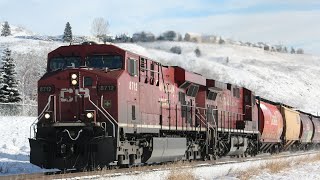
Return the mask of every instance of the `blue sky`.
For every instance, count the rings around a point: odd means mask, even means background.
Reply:
[[[145,30],[158,34],[167,30],[176,30],[183,34],[186,32],[193,32],[209,34],[215,34],[234,39],[239,40],[256,42],[261,41],[276,44],[280,43],[290,46],[303,47],[309,52],[315,54],[320,54],[320,20],[320,0],[314,0],[215,0],[163,0],[159,1],[143,0],[133,0],[129,1],[113,0],[57,0],[53,1],[45,0],[31,0],[27,1],[9,0],[0,0],[0,22],[5,21],[15,25],[21,25],[32,31],[40,34],[53,35],[58,35],[63,33],[66,22],[70,22],[74,34],[83,35],[90,35],[91,24],[94,18],[99,17],[105,18],[110,24],[110,33],[114,34],[125,33],[131,34],[138,31]]]

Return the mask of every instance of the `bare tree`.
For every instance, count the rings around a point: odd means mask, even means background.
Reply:
[[[107,22],[104,18],[100,17],[99,18],[95,18],[92,23],[91,29],[91,33],[100,40],[104,40],[108,33],[109,25],[108,20]]]

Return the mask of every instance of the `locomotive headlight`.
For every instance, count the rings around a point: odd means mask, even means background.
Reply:
[[[73,85],[77,85],[78,81],[76,80],[72,80],[71,83]]]
[[[73,74],[72,73],[71,78],[75,80],[77,78],[77,74]]]
[[[79,74],[77,73],[71,73],[69,77],[70,77],[70,84],[73,86],[77,86],[79,82]]]
[[[51,116],[50,113],[45,113],[44,117],[46,118],[44,119],[50,119]]]
[[[88,119],[92,119],[94,116],[92,112],[88,112],[86,115]]]

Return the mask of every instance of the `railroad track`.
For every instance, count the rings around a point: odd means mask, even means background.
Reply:
[[[319,151],[309,151],[307,152],[298,152],[292,153],[286,152],[278,154],[273,155],[265,154],[258,155],[255,157],[233,158],[229,158],[225,157],[214,161],[204,161],[182,162],[171,163],[152,165],[140,166],[128,168],[116,169],[105,169],[98,171],[83,172],[69,171],[63,172],[59,171],[55,172],[39,173],[27,174],[23,174],[4,176],[0,176],[0,180],[4,179],[7,180],[19,180],[30,179],[34,180],[51,179],[68,179],[76,177],[84,179],[89,179],[104,178],[121,176],[126,175],[137,175],[143,173],[149,172],[164,171],[170,170],[175,167],[179,166],[179,169],[183,169],[205,167],[220,165],[229,164],[241,163],[243,162],[264,160],[279,159],[290,157],[304,156],[306,155],[319,154]]]

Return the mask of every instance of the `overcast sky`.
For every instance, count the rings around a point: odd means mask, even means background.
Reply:
[[[201,0],[163,0],[159,1],[145,0],[133,0],[129,1],[119,0],[32,0],[25,1],[17,0],[0,0],[0,21],[9,21],[10,24],[23,26],[32,31],[40,34],[53,35],[59,35],[63,33],[66,22],[70,22],[72,28],[73,34],[82,35],[90,35],[90,27],[94,18],[99,17],[105,18],[110,23],[110,33],[114,34],[125,33],[131,34],[138,31],[145,30],[158,34],[167,30],[176,30],[183,34],[186,32],[193,32],[219,35],[237,40],[257,42],[260,41],[275,44],[283,44],[288,46],[303,47],[307,52],[320,55],[320,0]]]

